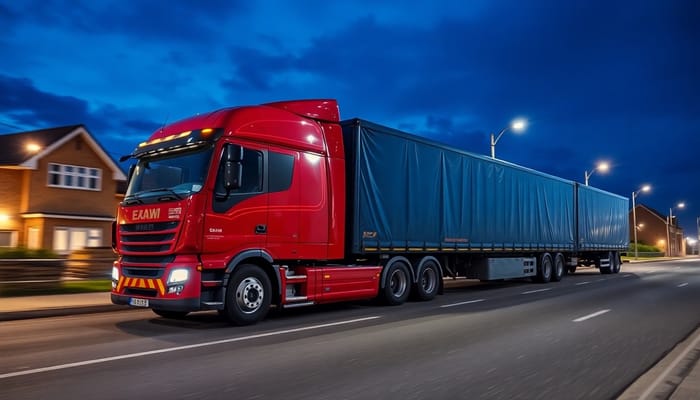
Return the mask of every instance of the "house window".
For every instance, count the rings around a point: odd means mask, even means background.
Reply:
[[[15,231],[0,231],[0,247],[16,247],[17,245],[17,232]]]
[[[65,188],[100,191],[101,187],[101,169],[70,165],[49,163],[48,168],[48,186]]]
[[[32,249],[38,249],[41,247],[41,243],[40,230],[38,227],[29,227],[28,230],[27,244],[27,248]]]
[[[102,229],[96,228],[64,227],[56,227],[54,231],[53,250],[60,254],[65,254],[70,252],[70,251],[82,249],[88,247],[98,247],[102,245]]]

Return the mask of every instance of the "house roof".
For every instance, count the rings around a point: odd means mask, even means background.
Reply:
[[[126,176],[117,164],[87,130],[85,126],[81,124],[53,128],[0,135],[0,167],[31,169],[37,169],[37,161],[80,134],[90,147],[109,167],[113,173],[113,179],[120,181],[126,181]],[[26,148],[30,144],[38,145],[38,151],[32,152]]]
[[[0,165],[11,166],[18,166],[35,155],[27,149],[27,145],[31,143],[38,145],[41,149],[45,149],[54,143],[82,126],[83,125],[73,125],[40,130],[29,131],[3,135],[0,135]]]

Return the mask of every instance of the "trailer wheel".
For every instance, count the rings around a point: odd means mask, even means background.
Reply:
[[[432,258],[424,258],[419,267],[417,275],[417,282],[414,284],[413,291],[414,296],[417,300],[426,301],[432,300],[436,296],[439,289],[441,276],[439,266],[436,260]]]
[[[164,318],[171,319],[182,319],[186,317],[189,313],[190,312],[184,311],[174,311],[166,310],[152,309],[153,312],[158,315]]]
[[[553,271],[551,280],[555,282],[560,282],[565,272],[565,259],[562,253],[556,253],[554,260]]]
[[[384,286],[382,290],[382,298],[387,305],[399,305],[404,303],[410,295],[410,273],[407,265],[404,261],[397,260],[387,265],[387,269],[384,280]]]
[[[224,314],[228,321],[236,325],[248,325],[253,324],[263,319],[268,312],[271,301],[272,292],[270,280],[266,273],[258,266],[250,264],[245,264],[238,266],[231,276],[227,287]]]
[[[611,264],[611,269],[613,274],[616,274],[620,272],[621,268],[621,262],[620,257],[618,252],[614,252],[612,253]]]
[[[607,258],[608,262],[607,266],[602,266],[603,260],[605,259],[599,258],[597,259],[596,265],[599,269],[602,275],[603,274],[611,274],[612,272],[613,255],[612,251],[607,253]]]
[[[538,267],[537,272],[536,280],[541,283],[549,283],[552,277],[553,264],[551,255],[548,253],[544,253],[540,258]]]

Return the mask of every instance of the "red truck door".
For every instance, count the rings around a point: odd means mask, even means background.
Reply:
[[[216,168],[216,178],[211,200],[211,210],[208,214],[204,226],[204,248],[206,253],[222,253],[235,254],[248,249],[261,249],[265,247],[268,227],[268,194],[264,187],[265,156],[267,152],[265,146],[243,145],[242,176],[240,188],[234,189],[227,196],[223,184],[222,153],[213,162],[212,168]]]

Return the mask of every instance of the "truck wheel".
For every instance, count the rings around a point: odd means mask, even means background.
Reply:
[[[551,280],[555,282],[560,282],[565,272],[565,259],[562,253],[557,253],[554,259],[553,271]]]
[[[188,313],[189,312],[183,311],[173,311],[165,310],[153,309],[152,311],[156,314],[162,317],[170,319],[181,319],[185,318]]]
[[[540,258],[538,267],[537,272],[536,280],[541,283],[549,283],[552,277],[553,264],[551,255],[548,253],[544,253]]]
[[[608,266],[606,267],[602,267],[602,260],[604,259],[599,258],[596,263],[596,265],[599,269],[602,275],[603,274],[608,274],[612,273],[613,255],[612,251],[607,253],[608,262]]]
[[[407,299],[410,293],[410,273],[407,265],[405,262],[397,260],[389,264],[386,268],[387,268],[384,280],[384,286],[381,293],[385,303],[389,305],[399,305],[404,303]]]
[[[413,289],[414,296],[417,300],[426,301],[431,300],[436,296],[439,289],[441,276],[440,275],[440,269],[437,261],[431,258],[423,260],[419,267],[417,275],[417,282],[414,284]]]
[[[224,314],[228,321],[236,325],[248,325],[253,324],[263,319],[268,312],[271,301],[272,290],[270,281],[268,276],[260,267],[250,264],[245,264],[238,266],[231,276],[227,287]]]
[[[619,273],[621,269],[621,265],[619,253],[615,252],[612,253],[611,265],[612,273],[615,274]]]

